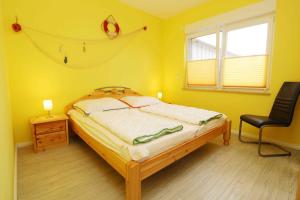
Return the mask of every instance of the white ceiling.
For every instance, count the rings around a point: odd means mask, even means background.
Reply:
[[[136,8],[144,11],[155,16],[162,18],[166,18],[171,17],[177,14],[202,3],[207,1],[209,0],[119,0],[122,2]]]

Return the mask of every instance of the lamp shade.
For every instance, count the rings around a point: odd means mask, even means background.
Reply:
[[[160,99],[163,97],[163,93],[160,91],[158,92],[157,93],[157,98]]]
[[[44,110],[49,111],[51,111],[53,107],[53,103],[52,100],[44,100],[43,103]]]

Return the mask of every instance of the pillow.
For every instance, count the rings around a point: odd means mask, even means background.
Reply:
[[[120,100],[126,103],[132,107],[137,108],[143,107],[160,103],[161,101],[158,99],[154,97],[146,96],[126,96],[120,99]]]
[[[115,110],[120,109],[129,108],[129,106],[122,102],[116,99],[108,97],[104,97],[104,98],[97,99],[93,99],[83,100],[76,103],[72,106],[76,109],[78,109],[82,111],[87,115],[97,111],[104,111]]]

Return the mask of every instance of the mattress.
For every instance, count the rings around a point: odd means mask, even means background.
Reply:
[[[119,155],[126,160],[142,161],[146,159],[150,158],[163,152],[181,143],[185,142],[203,134],[208,130],[223,125],[225,121],[225,117],[212,121],[207,124],[203,126],[198,126],[185,123],[182,123],[183,127],[181,131],[168,135],[162,137],[158,139],[145,144],[133,145],[127,143],[120,139],[108,130],[85,115],[79,111],[73,109],[68,112],[71,119],[78,125],[90,136],[98,142],[115,152]]]

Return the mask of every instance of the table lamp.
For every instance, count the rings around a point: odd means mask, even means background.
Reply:
[[[44,100],[43,103],[44,110],[48,111],[48,117],[52,117],[51,112],[51,111],[53,108],[53,104],[52,100],[46,99],[48,100]]]
[[[163,95],[164,94],[160,91],[158,92],[157,93],[157,97],[158,99],[162,99]]]

